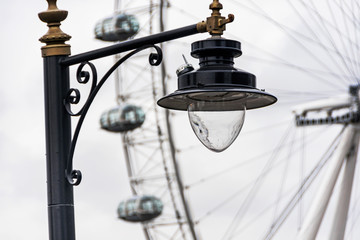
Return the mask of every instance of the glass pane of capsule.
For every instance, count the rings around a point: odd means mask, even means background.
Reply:
[[[124,132],[133,130],[139,127],[144,123],[145,119],[145,114],[142,108],[138,107],[134,105],[126,105],[122,107],[118,106],[103,113],[100,118],[100,124],[102,129],[113,132]]]
[[[160,199],[153,196],[135,196],[120,203],[118,207],[118,217],[126,221],[135,222],[142,222],[151,220],[161,215],[163,208],[163,204]]]
[[[117,41],[123,41],[133,37],[139,30],[139,23],[135,16],[121,13],[104,19],[97,23],[94,30],[95,34],[95,38],[100,40],[116,42]]]

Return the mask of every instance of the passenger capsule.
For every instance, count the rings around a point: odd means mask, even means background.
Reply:
[[[121,202],[118,207],[117,214],[118,212],[118,218],[122,219],[126,221],[135,222],[142,222],[151,220],[161,215],[163,208],[163,204],[160,199],[153,196],[149,196],[145,195],[146,196],[135,196],[126,201]]]
[[[124,132],[133,130],[139,127],[144,123],[145,119],[145,114],[143,110],[139,107],[132,105],[126,105],[123,107],[117,107],[110,110],[102,114],[100,118],[100,124],[102,129],[113,132]]]
[[[113,42],[116,41],[123,41],[128,39],[136,35],[139,30],[139,23],[135,16],[125,14],[117,14],[111,17],[106,18],[97,23],[95,27],[95,38],[100,40]]]

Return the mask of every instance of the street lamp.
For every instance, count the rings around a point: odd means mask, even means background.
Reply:
[[[274,103],[277,99],[269,93],[256,89],[256,77],[252,74],[234,67],[233,58],[241,55],[240,42],[219,37],[216,33],[211,38],[193,43],[191,55],[200,60],[200,68],[195,71],[189,65],[178,72],[178,90],[162,98],[158,102],[159,105],[166,108],[178,110],[187,110],[190,122],[195,134],[202,143],[208,148],[216,152],[221,152],[231,145],[238,135],[244,122],[246,110],[253,109],[266,106]]]
[[[82,124],[93,101],[100,89],[115,69],[132,56],[141,51],[148,48],[152,48],[157,52],[149,54],[149,63],[154,66],[159,65],[162,60],[162,51],[156,44],[203,32],[208,32],[212,35],[210,39],[196,42],[192,44],[192,56],[200,59],[200,69],[193,71],[189,66],[178,72],[178,82],[179,90],[159,100],[158,104],[166,108],[182,110],[188,110],[191,123],[198,137],[206,146],[215,151],[221,151],[227,148],[235,139],[241,128],[245,110],[266,106],[275,102],[277,98],[256,88],[255,76],[251,74],[233,67],[233,58],[241,55],[240,42],[221,38],[226,24],[234,20],[234,15],[229,15],[228,19],[220,15],[221,5],[218,0],[214,0],[210,6],[213,14],[205,21],[188,26],[137,39],[127,41],[103,48],[76,55],[70,57],[70,45],[64,43],[72,38],[60,29],[60,22],[66,19],[67,11],[59,10],[56,5],[56,0],[48,0],[48,10],[38,14],[40,19],[48,25],[49,31],[39,40],[47,45],[42,47],[42,54],[44,61],[45,124],[46,134],[47,181],[48,197],[49,230],[50,240],[75,240],[75,232],[73,186],[80,183],[82,176],[80,170],[72,170],[73,155]],[[76,76],[79,83],[84,84],[91,82],[90,94],[81,110],[73,113],[70,105],[80,103],[80,91],[69,86],[69,66],[80,64],[77,70]],[[98,82],[96,67],[89,61],[127,51],[131,51],[115,63]],[[228,139],[218,141],[213,133],[217,125],[212,120],[220,119],[220,124],[231,117],[233,113],[240,112],[234,122],[227,126],[230,130]],[[72,138],[71,129],[71,116],[80,116]],[[208,121],[207,116],[218,111],[220,118],[212,117]],[[86,65],[90,68],[91,74],[87,71],[83,70]],[[209,134],[203,134],[207,130]]]
[[[234,21],[234,16],[230,13],[227,19],[221,16],[220,11],[223,5],[218,1],[214,1],[210,6],[212,12],[211,17],[207,18],[206,22],[200,23],[201,27],[210,33],[211,38],[192,43],[192,56],[199,59],[200,68],[194,72],[193,67],[187,64],[178,71],[178,90],[162,98],[158,101],[158,105],[169,109],[180,110],[187,110],[190,123],[195,134],[198,138],[207,148],[216,152],[221,152],[230,146],[236,139],[244,123],[246,110],[253,109],[270,105],[277,101],[276,97],[270,94],[256,88],[256,77],[252,74],[234,67],[234,57],[238,57],[242,54],[240,41],[230,40],[221,37],[225,28],[225,24]]]

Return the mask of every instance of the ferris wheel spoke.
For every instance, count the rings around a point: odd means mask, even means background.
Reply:
[[[269,91],[274,92],[276,92],[277,95],[280,95],[284,97],[314,97],[314,95],[318,95],[319,98],[325,98],[329,96],[330,95],[334,95],[338,93],[338,91],[333,91],[319,92],[311,91],[311,90],[304,92],[306,91],[297,91],[281,89],[270,88]]]
[[[300,186],[288,203],[282,211],[272,223],[271,226],[263,239],[269,240],[273,238],[276,233],[286,219],[294,209],[297,204],[301,203],[301,200],[306,192],[310,187],[314,181],[335,151],[339,142],[339,140],[342,135],[344,127],[340,132],[335,138],[318,162],[306,178],[302,180]]]
[[[139,139],[140,137],[145,138],[156,138],[153,136],[156,136],[157,132],[157,130],[153,128],[151,124],[149,125],[143,126],[141,130],[143,131],[134,131],[133,134],[133,138],[135,139]],[[135,140],[134,141],[135,143]]]
[[[129,142],[129,144],[134,146],[135,145],[147,147],[149,149],[153,149],[154,146],[153,145],[158,143],[159,139],[156,137],[152,138],[142,139],[139,139]]]
[[[356,30],[357,27],[356,20],[354,13],[346,2],[342,2],[342,1],[339,3],[335,1],[335,5],[336,3],[340,8],[343,14],[344,23],[346,27],[347,35],[347,36],[352,37],[355,42],[359,42],[357,41],[356,40],[356,31],[354,32],[349,29],[351,28],[355,30]],[[355,49],[359,49],[359,45],[356,45],[356,48],[354,49],[348,47],[348,50],[355,61],[353,62],[354,66],[353,67],[357,74],[359,74],[359,58],[356,53],[357,52]],[[347,46],[352,46],[352,42],[349,37],[348,40],[346,44],[350,44]],[[341,6],[339,6],[345,3],[345,7]]]
[[[162,239],[170,239],[171,237],[167,232],[159,230],[159,228],[152,228],[152,229],[155,233],[157,235],[161,235],[159,236],[164,238]]]
[[[312,53],[307,50],[306,44],[302,44],[302,43],[296,40],[296,38],[292,37],[291,31],[287,29],[284,30],[285,27],[280,23],[274,20],[264,12],[255,12],[263,17],[267,17],[269,21],[273,23],[285,32],[287,37],[289,37],[304,49],[311,58],[316,60],[320,66],[321,66],[325,69],[329,70],[328,66],[324,66],[318,58],[314,57]],[[318,32],[322,32],[326,36],[327,24],[330,24],[324,20],[318,12],[303,2],[304,7],[309,13],[309,14],[312,19],[312,23],[317,25]],[[334,64],[334,67],[337,68],[341,66],[348,68],[348,62],[352,63],[354,60],[349,57],[345,54],[339,52],[335,43],[330,41],[334,49],[331,55],[335,55],[332,58],[335,62],[335,56],[342,62],[342,64]],[[328,55],[331,52],[322,44],[323,40],[319,41],[313,41],[322,47],[322,49],[328,51]],[[351,79],[348,79],[353,82],[357,80],[355,76],[351,70],[347,69],[350,75],[351,75]],[[252,1],[251,1],[258,9],[263,10]],[[339,32],[341,31],[335,28],[334,32]],[[254,9],[248,8],[251,11],[255,11]],[[241,6],[246,7],[243,3]],[[331,38],[331,36],[326,38],[325,39]],[[358,48],[358,45],[353,46]],[[319,16],[320,20],[316,18]],[[329,25],[333,28],[335,26]],[[328,30],[327,32],[329,35],[330,33]],[[344,79],[337,79],[340,81]],[[340,36],[343,37],[344,33]],[[238,1],[237,4],[241,4]],[[321,23],[324,25],[326,26],[322,26]],[[326,28],[326,30],[323,29]],[[299,35],[299,33],[296,34]]]
[[[148,166],[154,163],[156,161],[154,160],[156,155],[159,151],[159,149],[153,149],[153,151],[149,154],[146,153],[141,150],[137,147],[134,148],[135,151],[134,151],[137,155],[141,155],[140,159],[141,158],[142,158],[146,159],[144,164],[139,167],[138,168],[138,173],[144,175],[145,173],[145,169],[146,169],[150,168]]]
[[[161,160],[160,162],[159,155],[161,152],[161,148],[157,144],[153,147],[151,147],[148,149],[152,151],[151,152],[150,155],[137,145],[134,146],[134,152],[143,156],[142,158],[147,159],[145,163],[137,170],[139,174],[144,175],[150,174],[152,172],[164,163]]]
[[[139,71],[135,77],[130,81],[131,84],[127,86],[127,88],[122,90],[125,92],[132,91],[133,91],[134,88],[139,86],[137,82],[146,81],[146,80],[143,76],[148,68],[148,66],[144,66],[141,71]],[[141,84],[140,85],[141,87]],[[150,84],[149,85],[150,87]]]
[[[292,42],[293,42],[308,55],[311,59],[315,60],[317,64],[328,71],[332,70],[317,56],[311,51],[307,45],[299,40],[296,36],[301,36],[306,39],[309,40],[309,38],[307,38],[301,33],[295,30],[289,28],[283,24],[277,21],[266,13],[263,9],[262,7],[261,7],[253,1],[251,0],[247,0],[259,11],[257,11],[252,8],[251,8],[244,4],[237,1],[235,3],[240,6],[247,9],[260,16],[265,18],[267,20],[272,23],[282,31],[285,35],[285,36],[289,37]],[[339,65],[335,65],[335,67],[339,67]],[[322,44],[317,41],[315,41],[319,44]],[[340,80],[343,81],[343,79]]]
[[[281,163],[285,163],[287,166],[289,160],[287,155],[281,160],[276,161],[278,162],[273,162],[271,166],[267,167],[270,161],[269,160],[267,165],[257,179],[254,180],[253,187],[247,196],[236,215],[237,216],[242,216],[239,218],[243,218],[247,210],[250,206],[250,202],[254,199],[256,191],[260,188],[260,184],[263,180],[269,173],[271,171],[280,166]],[[238,229],[241,224],[241,219],[234,218],[234,219],[227,232],[226,231],[227,235],[222,238],[225,239],[230,239],[236,235],[236,233],[242,231]],[[313,141],[317,137],[319,137],[319,132],[324,133],[322,129],[321,131],[313,132],[314,136],[308,136]],[[276,159],[276,156],[280,154],[279,149],[278,149],[273,152],[271,159]],[[301,145],[291,151],[294,155],[297,151],[301,151],[302,148]],[[295,141],[290,140],[289,144],[294,146],[294,143],[299,141],[298,139]],[[281,194],[281,197],[277,197],[279,201],[275,201],[275,203],[280,201],[285,195]],[[307,141],[308,144],[311,145],[311,141]],[[285,140],[284,137],[288,136],[286,135],[283,136],[283,141]],[[298,202],[301,198],[297,199]],[[273,224],[270,226],[274,226],[274,222]],[[282,143],[278,145],[283,145]],[[290,149],[289,148],[284,149]]]
[[[352,6],[349,7],[354,10],[352,11],[351,12],[354,26],[353,31],[354,41],[358,43],[359,43],[360,37],[359,39],[359,34],[360,34],[358,30],[360,26],[359,20],[355,17],[358,15],[359,11],[356,14],[356,9],[358,9],[355,4],[359,4],[355,1],[351,1]],[[354,53],[358,62],[360,61],[360,57],[356,54],[359,50],[360,47],[358,45],[354,50],[355,53]],[[359,74],[360,70],[360,64],[358,64],[357,67],[357,71]]]
[[[280,186],[278,190],[278,194],[274,211],[273,221],[275,221],[280,206],[279,206],[281,201],[284,189],[288,174],[289,168],[289,166],[290,160],[286,161],[285,162],[282,175],[280,182]],[[295,133],[291,136],[290,145],[288,148],[288,152],[286,158],[287,159],[291,159],[291,155],[293,154],[294,148],[295,139],[296,135],[296,131],[293,132]],[[299,149],[300,151],[304,149],[300,147]]]
[[[233,233],[235,232],[239,225],[243,217],[246,213],[249,207],[250,203],[258,191],[264,180],[266,174],[263,174],[266,172],[273,166],[274,162],[274,157],[276,157],[279,152],[280,147],[277,147],[277,149],[270,157],[261,172],[256,179],[256,180],[251,189],[240,206],[233,219],[222,238],[223,239],[232,239],[233,237]],[[291,130],[294,126],[290,125],[283,136],[278,145],[279,146],[283,145],[283,144],[287,139]]]
[[[311,21],[306,20],[306,19],[299,11],[297,7],[295,7],[291,0],[286,1],[288,2],[292,9],[301,20],[304,25],[309,32],[310,30],[311,35],[314,37],[315,41],[316,45],[317,44],[326,51],[327,54],[335,65],[340,67],[339,64],[336,64],[334,57],[332,54],[334,51],[333,49],[331,49],[322,42],[316,31],[310,26],[313,25]],[[344,72],[343,68],[342,70],[341,68],[341,72]],[[335,52],[335,53],[339,52],[335,50]]]
[[[330,13],[332,17],[332,21],[327,20],[319,14],[319,12],[314,9],[313,10],[314,13],[316,18],[320,21],[323,31],[327,34],[327,38],[331,43],[337,51],[338,55],[342,61],[345,67],[352,64],[346,64],[346,61],[344,60],[344,56],[350,56],[347,54],[342,54],[342,52],[346,52],[347,50],[346,44],[344,43],[344,39],[350,42],[349,46],[352,48],[357,48],[358,50],[359,46],[358,43],[352,41],[347,33],[342,32],[339,27],[337,23],[337,19],[334,15],[333,9],[329,3],[329,1],[327,1],[328,8]],[[337,45],[335,40],[333,39],[337,35],[341,43]],[[353,76],[354,74],[355,80],[356,78],[356,73],[348,67],[348,70],[354,73]],[[305,5],[308,6],[304,1],[301,2]],[[338,50],[341,46],[343,51]],[[313,2],[311,2],[313,6],[313,8],[315,8]],[[334,32],[333,34],[329,31],[333,30]],[[360,63],[356,62],[357,66]],[[308,7],[309,10],[312,7]]]
[[[157,9],[159,6],[159,4],[152,4],[150,7],[149,5],[145,5],[137,7],[129,7],[130,5],[136,3],[134,0],[133,2],[129,2],[128,4],[123,7],[123,9],[125,9],[127,13],[137,14],[139,15],[143,15],[148,14],[150,9]],[[122,10],[120,8],[118,11],[122,12]]]
[[[344,85],[338,82],[336,83],[332,82],[329,78],[330,77],[338,79],[350,79],[353,77],[342,75],[333,71],[332,72],[328,72],[323,70],[313,69],[301,66],[298,65],[272,55],[273,59],[267,59],[256,57],[251,56],[247,56],[248,59],[252,61],[256,61],[271,65],[275,64],[284,66],[284,67],[296,70],[297,71],[305,74],[315,79],[324,83],[329,86],[331,86],[338,91],[342,90],[340,89],[345,89]],[[268,53],[267,52],[258,48],[257,49],[261,51],[262,51],[266,54]],[[243,40],[243,42],[247,42],[245,41]]]
[[[269,212],[274,208],[274,206],[278,204],[278,200],[275,201],[269,204],[261,211],[259,213],[242,225],[240,227],[237,231],[237,232],[232,235],[238,237],[248,228],[255,223]],[[288,189],[286,193],[281,196],[281,200],[284,200],[284,198],[290,195],[293,191],[292,189]]]
[[[238,170],[239,168],[243,168],[247,165],[256,163],[256,161],[261,161],[265,157],[288,148],[294,145],[294,143],[301,141],[301,137],[297,137],[299,138],[295,138],[288,142],[280,144],[275,148],[271,150],[261,153],[253,157],[231,166],[223,170],[217,172],[186,185],[185,188],[189,190],[190,189],[199,185],[215,180],[220,177],[230,173],[230,172]],[[306,140],[309,144],[316,140],[322,135],[320,134],[326,132],[322,129],[314,132],[308,135]],[[283,161],[285,161],[289,158],[285,157],[281,159],[278,159],[278,163],[274,163],[273,167],[269,167],[268,171],[263,172],[265,176],[268,172],[272,170],[279,165]],[[294,154],[302,150],[301,145],[295,149],[291,152]],[[248,133],[252,133],[260,131],[261,132],[266,129],[263,127]],[[275,124],[270,126],[276,126]],[[268,130],[271,128],[266,128]]]
[[[240,41],[255,49],[269,56],[274,59],[270,59],[270,60],[257,57],[250,57],[248,56],[249,59],[257,59],[255,60],[271,63],[277,63],[289,68],[294,69],[311,77],[317,80],[322,82],[327,85],[332,87],[334,90],[345,89],[347,88],[344,85],[339,82],[334,82],[325,77],[320,74],[319,70],[314,71],[305,67],[297,65],[296,63],[292,63],[280,57],[261,48],[256,46],[250,42],[247,41],[243,39]],[[339,74],[334,72],[330,70],[328,74],[334,76],[339,75]],[[345,76],[341,77],[341,74],[340,79],[346,78],[350,78],[351,77]]]
[[[154,9],[156,10],[152,10],[151,13],[150,17],[148,19],[143,25],[144,26],[140,27],[140,30],[143,30],[139,32],[141,33],[145,33],[145,31],[147,35],[152,34],[152,30],[147,28],[147,27],[152,24],[151,23],[155,16],[159,13],[159,9],[157,8]],[[140,35],[141,37],[141,34]]]
[[[350,61],[350,64],[353,70],[355,77],[356,75],[356,70],[357,72],[356,66],[360,64],[356,61],[356,55],[355,57],[351,48],[350,50],[348,46],[352,46],[353,43],[352,42],[348,36],[350,36],[350,33],[348,27],[348,23],[345,19],[346,15],[342,6],[340,5],[335,1],[334,2],[338,7],[342,13],[344,25],[345,27],[346,33],[340,33],[340,28],[337,22],[337,18],[336,18],[332,9],[331,5],[327,1],[328,8],[332,16],[332,19],[339,35],[343,51],[347,53],[345,55],[349,56],[352,55],[352,61]],[[343,41],[347,39],[348,45]],[[354,45],[357,47],[358,49],[358,45]]]

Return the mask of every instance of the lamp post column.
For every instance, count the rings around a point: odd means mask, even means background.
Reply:
[[[65,174],[69,149],[71,142],[71,120],[65,109],[63,101],[69,89],[69,72],[68,67],[62,67],[58,62],[70,55],[70,46],[64,43],[72,37],[60,31],[60,24],[67,16],[67,11],[57,9],[56,0],[47,0],[49,6],[47,11],[39,13],[40,19],[48,24],[49,31],[39,40],[47,45],[42,47],[42,53],[44,64],[44,84],[45,106],[46,147],[47,188],[48,204],[48,214],[49,236],[49,240],[75,240],[75,229],[73,195],[73,187],[67,180]]]

